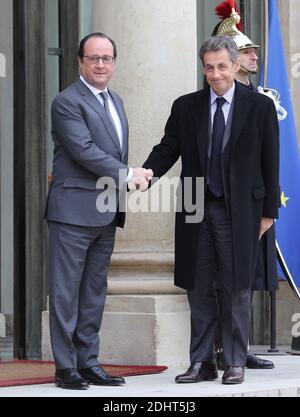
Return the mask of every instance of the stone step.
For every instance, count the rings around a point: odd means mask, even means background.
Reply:
[[[108,294],[115,294],[184,294],[186,291],[174,286],[174,275],[173,271],[151,270],[143,271],[139,269],[125,267],[121,268],[111,268],[108,275]]]
[[[125,252],[116,252],[112,255],[111,262],[111,268],[126,267],[140,267],[148,269],[149,267],[168,268],[173,268],[174,264],[174,253],[170,252],[161,252],[129,251]]]

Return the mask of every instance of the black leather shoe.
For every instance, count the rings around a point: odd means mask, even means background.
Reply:
[[[203,381],[209,381],[216,380],[218,377],[217,366],[215,361],[204,361],[202,362],[198,362],[191,365],[185,373],[180,375],[176,376],[175,381],[177,383],[195,383]]]
[[[223,375],[222,380],[222,384],[240,384],[244,382],[244,367],[234,366],[227,366]]]
[[[126,383],[124,378],[111,376],[104,371],[100,366],[95,366],[90,368],[80,369],[79,371],[83,378],[87,380],[89,384],[99,385],[103,385],[114,386],[123,385]]]
[[[79,373],[77,369],[67,368],[69,369],[56,370],[55,375],[55,385],[58,387],[65,389],[85,390],[89,388],[89,386],[87,382]]]
[[[249,352],[247,353],[246,366],[246,367],[250,369],[273,369],[275,366],[273,362],[269,360],[262,359],[253,354]]]

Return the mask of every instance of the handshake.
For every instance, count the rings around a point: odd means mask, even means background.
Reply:
[[[153,172],[151,169],[137,168],[133,168],[133,173],[132,177],[129,182],[129,188],[133,188],[137,190],[144,191],[148,188],[149,183],[153,177]]]

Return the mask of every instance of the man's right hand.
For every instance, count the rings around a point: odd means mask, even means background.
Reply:
[[[131,182],[135,185],[135,188],[141,191],[143,191],[147,189],[150,181],[153,177],[153,171],[150,169],[147,170],[143,168],[133,168],[133,173],[132,177],[130,181]]]

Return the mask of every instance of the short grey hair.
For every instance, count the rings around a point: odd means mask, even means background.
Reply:
[[[229,52],[230,58],[233,63],[236,63],[239,55],[239,51],[237,46],[232,37],[228,36],[213,36],[204,42],[200,50],[199,55],[201,60],[204,66],[204,57],[205,53],[212,52],[216,52],[220,50],[225,49]]]

